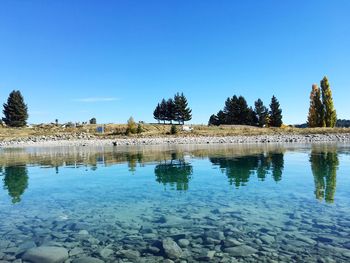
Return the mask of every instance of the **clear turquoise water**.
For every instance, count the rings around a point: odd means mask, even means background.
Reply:
[[[319,144],[295,146],[203,146],[123,148],[34,148],[0,151],[0,173],[3,186],[0,190],[0,259],[12,262],[21,258],[25,250],[33,246],[62,246],[71,252],[70,260],[87,255],[109,262],[162,262],[170,256],[162,248],[162,240],[169,237],[182,247],[182,254],[171,258],[176,262],[311,262],[350,262],[350,145]],[[102,251],[107,248],[111,251],[108,256]]]

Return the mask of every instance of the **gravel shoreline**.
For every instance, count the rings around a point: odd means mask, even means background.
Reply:
[[[219,137],[215,136],[179,137],[129,138],[101,139],[89,135],[69,136],[45,136],[17,139],[6,141],[0,141],[0,147],[5,148],[31,147],[35,146],[42,147],[65,146],[109,146],[146,145],[166,145],[211,144],[253,144],[276,143],[306,143],[329,142],[350,142],[350,133],[346,133],[342,134],[315,134],[295,135],[291,134],[271,135],[238,136],[231,136]]]

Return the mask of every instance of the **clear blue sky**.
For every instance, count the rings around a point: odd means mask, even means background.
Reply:
[[[158,101],[171,96],[178,91],[185,93],[193,110],[193,123],[207,123],[209,116],[222,108],[226,98],[235,94],[244,96],[250,105],[259,97],[267,104],[274,93],[279,100],[283,110],[284,122],[288,124],[306,122],[311,84],[320,81],[325,74],[329,77],[339,118],[350,118],[349,96],[350,86],[350,0],[284,0],[243,0],[239,1],[201,0],[139,0],[90,1],[66,0],[48,1],[0,0],[0,103],[5,102],[10,91],[16,89],[21,90],[29,107],[30,123],[50,122],[57,118],[60,122],[71,121],[85,121],[95,116],[99,122],[125,122],[131,114],[136,120],[153,121],[153,110]]]

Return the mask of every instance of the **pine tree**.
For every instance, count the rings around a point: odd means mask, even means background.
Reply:
[[[274,95],[271,100],[270,109],[270,114],[269,118],[270,118],[269,122],[269,126],[274,127],[281,127],[282,125],[282,110],[280,109],[280,105],[276,97]]]
[[[160,120],[164,122],[165,125],[165,121],[167,120],[167,103],[165,99],[162,99],[160,106]]]
[[[268,124],[268,110],[264,105],[262,100],[260,99],[259,99],[254,103],[255,105],[255,113],[257,117],[258,120],[257,121],[259,127],[263,127]]]
[[[10,94],[6,104],[3,105],[4,108],[3,113],[5,116],[3,119],[6,125],[13,127],[22,127],[26,125],[27,124],[26,122],[28,118],[27,106],[24,101],[23,97],[20,92],[21,91],[17,91],[13,90]]]
[[[258,119],[256,114],[252,107],[249,107],[248,109],[249,113],[248,116],[247,125],[253,126],[257,126],[258,122]]]
[[[213,114],[212,114],[209,119],[208,125],[211,126],[216,126],[220,125],[219,119],[218,119],[217,115]]]
[[[217,125],[222,125],[227,124],[227,117],[225,113],[221,110],[217,113],[218,122],[219,124]]]
[[[336,111],[334,108],[333,102],[332,93],[327,77],[324,77],[321,82],[322,98],[324,109],[324,116],[325,126],[328,127],[335,127],[337,119]]]
[[[175,104],[173,100],[173,99],[170,98],[166,103],[166,120],[171,122],[170,123],[172,124],[172,121],[175,120],[176,109]]]
[[[310,94],[310,104],[308,118],[308,126],[311,127],[323,127],[325,126],[324,119],[324,110],[323,105],[321,99],[321,95],[320,88],[316,85],[318,84],[313,84],[312,86],[312,90]]]
[[[179,94],[178,92],[174,97],[175,111],[175,117],[174,119],[180,123],[184,124],[185,121],[188,121],[192,119],[192,115],[191,113],[192,111],[188,106],[187,98],[185,97],[183,93]]]
[[[156,119],[158,122],[159,124],[160,120],[160,104],[158,103],[153,113],[154,119]]]

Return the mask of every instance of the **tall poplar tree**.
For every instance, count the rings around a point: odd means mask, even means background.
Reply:
[[[274,95],[271,100],[270,109],[270,114],[269,118],[270,118],[269,122],[269,126],[274,127],[281,127],[282,125],[282,110],[280,109],[280,105],[276,97]]]
[[[5,116],[3,119],[6,125],[13,127],[22,127],[26,125],[27,123],[28,115],[28,111],[27,106],[24,101],[24,99],[20,91],[13,90],[10,94],[7,101],[8,102],[3,105],[4,108],[3,113]]]
[[[335,127],[337,119],[336,111],[334,108],[332,93],[327,77],[325,76],[321,81],[322,98],[324,109],[324,116],[325,126],[328,127]]]
[[[313,84],[312,86],[312,90],[310,94],[310,104],[308,118],[308,126],[311,127],[323,127],[325,126],[324,117],[324,109],[323,104],[321,100],[321,93],[320,89],[317,84]]]

